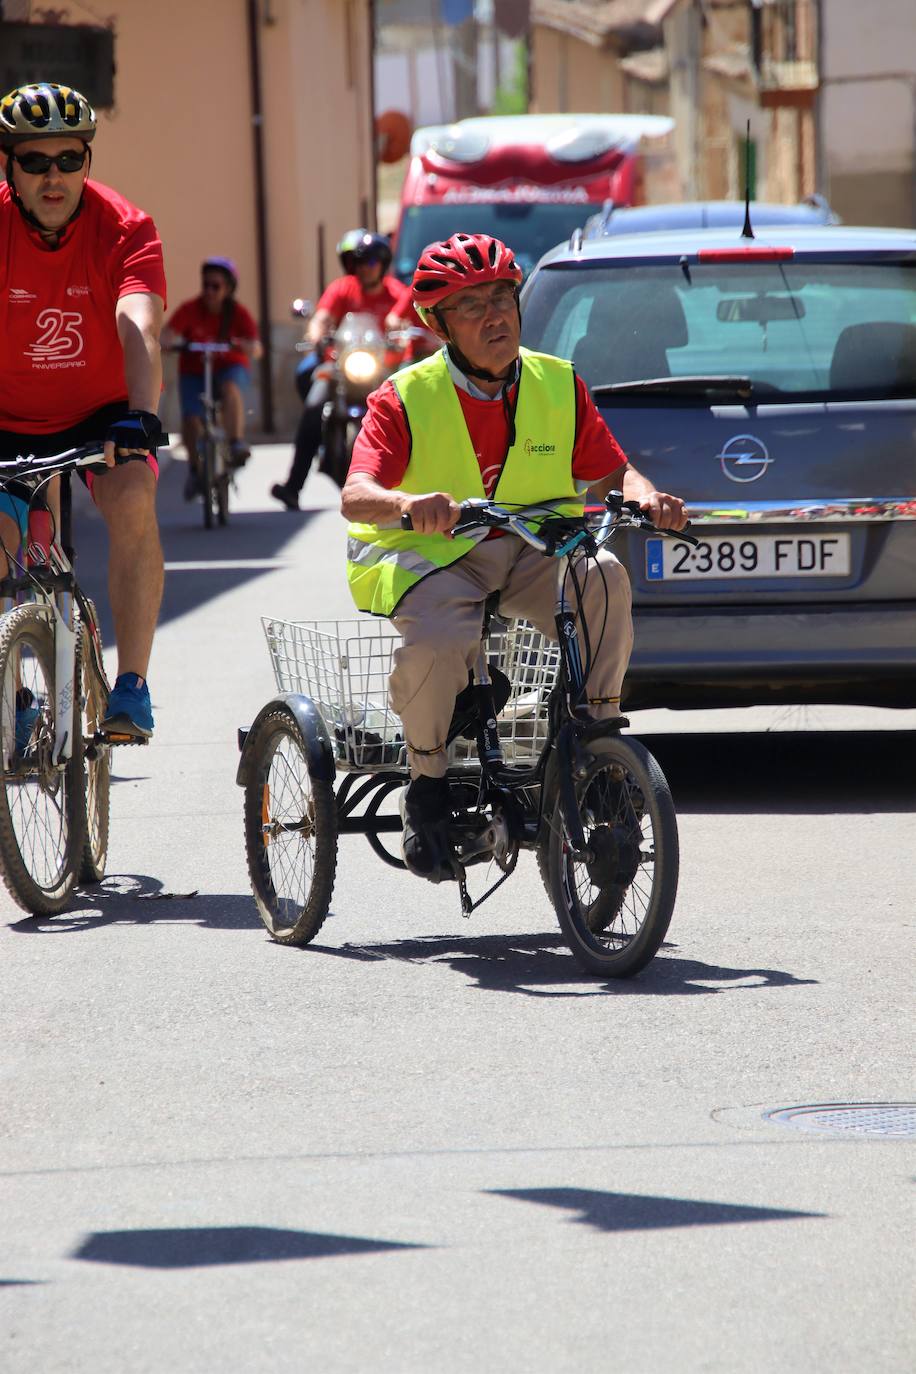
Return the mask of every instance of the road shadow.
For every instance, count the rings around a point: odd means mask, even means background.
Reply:
[[[209,929],[232,930],[264,929],[250,894],[203,894],[196,891],[179,893],[167,890],[161,880],[145,875],[111,874],[100,885],[77,888],[71,909],[54,916],[28,916],[10,924],[9,928],[16,933],[54,935],[90,930],[116,923],[145,924],[187,922]]]
[[[318,504],[293,512],[275,510],[231,512],[228,526],[205,531],[199,513],[199,502],[185,504],[180,493],[187,465],[171,462],[161,476],[157,506],[166,571],[163,600],[158,621],[160,625],[191,612],[211,600],[264,575],[286,562],[285,549],[309,522],[329,509]],[[107,540],[101,518],[79,482],[74,484],[74,538],[78,554],[78,571],[81,587],[95,601],[106,646],[114,642],[107,584]]]
[[[660,734],[639,737],[660,763],[672,789],[676,808],[680,813],[729,814],[836,814],[907,813],[916,810],[916,731],[789,731],[764,733]]]
[[[348,942],[340,946],[312,944],[306,948],[313,953],[366,962],[386,960],[446,965],[484,991],[517,993],[532,997],[717,995],[751,989],[806,986],[815,982],[781,970],[716,966],[669,953],[678,947],[667,943],[644,971],[632,979],[601,980],[580,971],[561,936],[549,934],[493,935],[462,938],[456,936],[408,938],[385,942]]]
[[[561,1187],[536,1189],[486,1190],[489,1194],[561,1209],[578,1215],[568,1217],[570,1222],[604,1232],[623,1232],[809,1218],[825,1219],[826,1214],[667,1197],[620,1193]]]
[[[72,1253],[71,1258],[99,1263],[154,1269],[180,1269],[271,1262],[299,1259],[313,1259],[428,1248],[418,1244],[258,1226],[229,1226],[221,1227],[142,1229],[93,1233]]]

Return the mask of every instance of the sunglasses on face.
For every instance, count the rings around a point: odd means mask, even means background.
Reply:
[[[214,291],[219,290],[225,287],[228,288],[228,283],[222,279],[211,279],[203,279],[203,290],[208,291]]]
[[[88,149],[84,147],[81,151],[68,150],[53,156],[35,152],[28,152],[24,154],[11,153],[11,157],[27,175],[45,175],[53,165],[62,173],[67,174],[76,172],[83,168],[88,154]]]
[[[460,319],[471,321],[481,321],[492,308],[502,314],[509,314],[516,306],[516,292],[514,288],[504,287],[496,290],[485,299],[466,298],[449,307],[440,307],[444,313],[453,313]]]

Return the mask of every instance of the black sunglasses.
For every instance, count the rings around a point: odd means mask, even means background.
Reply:
[[[229,288],[229,284],[228,279],[221,278],[205,278],[202,282],[202,286],[204,290],[217,290],[223,287]]]
[[[88,153],[88,148],[84,147],[81,151],[68,150],[53,156],[47,155],[37,152],[28,152],[22,155],[12,152],[11,156],[27,175],[42,175],[47,173],[53,164],[62,173],[74,173],[84,166]]]

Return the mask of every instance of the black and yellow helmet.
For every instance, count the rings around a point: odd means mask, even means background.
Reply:
[[[45,82],[39,82],[18,87],[0,99],[0,145],[9,147],[19,142],[45,137],[74,136],[88,143],[94,138],[97,125],[95,112],[84,96],[73,88]]]

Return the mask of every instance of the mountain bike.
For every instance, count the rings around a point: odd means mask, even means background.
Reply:
[[[12,897],[26,912],[50,916],[64,909],[76,884],[101,882],[106,868],[109,827],[110,752],[114,744],[139,744],[147,741],[100,730],[110,693],[95,607],[77,583],[73,565],[69,472],[101,461],[101,446],[98,442],[44,458],[26,457],[0,463],[0,485],[29,503],[28,531],[23,550],[6,550],[7,574],[0,582],[0,759],[3,765],[0,792],[0,872]],[[61,473],[61,515],[59,531],[43,498],[47,483]]]
[[[455,535],[494,528],[516,534],[545,556],[560,560],[554,643],[524,621],[498,623],[492,597],[485,610],[481,651],[467,689],[459,695],[448,736],[452,866],[463,915],[469,916],[514,873],[521,849],[532,850],[564,936],[576,960],[587,973],[616,978],[634,975],[654,957],[669,926],[677,890],[679,858],[677,823],[670,791],[659,764],[639,741],[626,735],[626,718],[596,722],[588,717],[586,686],[593,656],[588,628],[580,617],[578,568],[628,526],[661,536],[637,505],[612,492],[604,506],[570,519],[543,507],[510,508],[482,500],[464,502]],[[340,835],[363,833],[378,856],[396,868],[406,867],[381,838],[401,831],[401,818],[380,811],[385,799],[403,791],[409,777],[401,725],[387,703],[387,678],[400,637],[375,622],[265,623],[278,684],[285,691],[264,706],[249,730],[240,732],[242,751],[237,780],[245,791],[245,839],[250,877],[259,914],[275,941],[303,946],[315,937],[330,908]],[[486,863],[485,890],[475,900],[469,892],[469,869]],[[345,774],[335,792],[335,773]],[[678,540],[696,541],[682,530]]]
[[[227,436],[221,425],[219,401],[214,394],[214,359],[231,351],[231,344],[226,342],[187,342],[180,346],[183,351],[201,355],[203,359],[203,388],[201,399],[203,407],[202,432],[198,442],[198,473],[201,491],[204,528],[211,529],[215,520],[221,526],[226,526],[229,516],[229,494],[233,479],[233,468]]]

